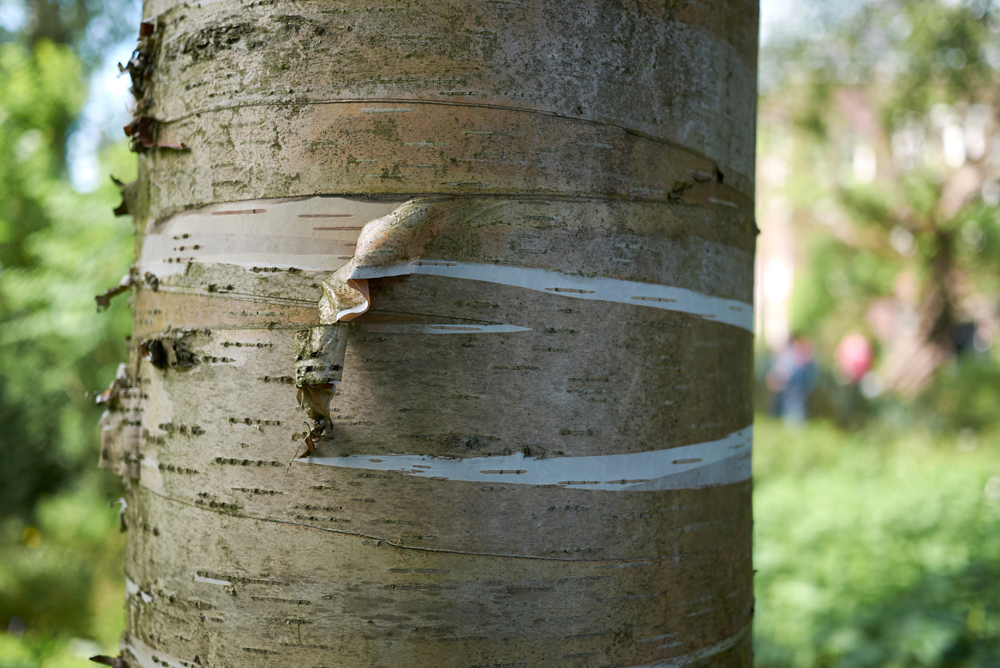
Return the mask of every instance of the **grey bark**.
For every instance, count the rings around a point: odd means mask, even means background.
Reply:
[[[153,0],[146,4],[147,34],[132,72],[140,99],[132,129],[141,175],[125,197],[139,229],[133,353],[109,397],[102,461],[128,481],[128,616],[122,658],[133,666],[749,666],[752,607],[750,476],[756,3],[733,0],[702,3],[582,2],[234,2],[187,4]]]

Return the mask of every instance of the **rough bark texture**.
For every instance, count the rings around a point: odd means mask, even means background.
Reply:
[[[128,622],[122,656],[131,666],[749,666],[752,607],[750,472],[756,3],[741,0],[663,3],[619,1],[264,2],[147,0],[143,54],[131,71],[142,100],[132,136],[140,154],[140,179],[125,195],[140,231],[132,358],[107,397],[102,463],[128,478]]]

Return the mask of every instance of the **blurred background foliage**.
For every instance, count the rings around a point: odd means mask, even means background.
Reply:
[[[1000,4],[989,0],[885,0],[816,4],[783,2],[784,22],[773,20],[762,44],[758,140],[758,407],[785,420],[759,416],[755,436],[756,665],[770,667],[963,667],[1000,665],[1000,372],[997,347],[1000,278]],[[786,410],[790,374],[783,367],[804,361],[811,369],[805,422]]]
[[[120,495],[119,482],[95,469],[99,409],[92,394],[108,385],[125,353],[124,338],[130,330],[130,315],[124,301],[97,315],[93,296],[116,284],[129,267],[133,241],[132,224],[110,212],[121,200],[111,179],[87,193],[73,188],[69,179],[68,146],[88,97],[88,78],[100,60],[100,45],[87,42],[96,21],[112,26],[108,5],[39,1],[35,6],[4,3],[0,8],[0,291],[0,573],[0,667],[88,665],[84,657],[115,648],[123,622],[122,537],[117,530],[117,511],[107,503]],[[104,142],[94,159],[127,181],[135,163],[121,143]],[[105,38],[122,39],[113,29]]]
[[[1000,7],[991,0],[763,0],[758,152],[758,416],[755,455],[756,664],[763,667],[971,667],[1000,665],[1000,363],[995,345],[1000,278],[1000,117]],[[110,213],[121,199],[108,174],[130,181],[136,167],[116,133],[128,117],[108,67],[127,56],[140,13],[134,0],[0,0],[0,385],[0,667],[85,666],[87,655],[114,652],[123,622],[122,537],[111,502],[120,494],[116,478],[98,470],[95,393],[107,386],[124,354],[130,316],[124,296],[99,315],[92,297],[117,283],[132,259],[131,222]],[[815,372],[804,421],[770,418],[780,389],[765,382],[793,334],[808,338]],[[851,334],[871,344],[871,359],[852,371],[843,367],[837,351]]]
[[[815,421],[795,430],[767,417],[755,424],[755,555],[756,578],[755,665],[763,667],[996,667],[1000,658],[1000,451],[999,439],[898,429],[877,422],[849,435],[827,422]]]
[[[948,421],[952,427],[980,428],[996,418],[966,410],[958,414],[935,402],[949,394],[930,389],[942,375],[960,373],[971,379],[991,371],[1000,379],[991,351],[997,328],[997,295],[1000,288],[1000,144],[997,140],[1000,104],[1000,6],[990,0],[889,0],[863,3],[836,20],[816,17],[807,35],[777,36],[762,49],[759,141],[760,313],[761,342],[774,353],[791,334],[807,335],[817,343],[821,364],[834,371],[836,346],[851,332],[869,338],[875,352],[871,375],[860,389],[868,400],[885,394],[883,401],[847,402],[830,392],[817,392],[813,414],[824,414],[848,426],[857,410],[899,410],[899,398],[909,405],[911,420]]]

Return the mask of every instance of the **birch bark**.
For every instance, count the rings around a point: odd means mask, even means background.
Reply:
[[[139,231],[131,358],[108,398],[101,463],[128,479],[127,623],[121,658],[131,666],[750,666],[752,595],[750,479],[756,3],[746,0],[659,3],[625,0],[373,2],[146,0],[142,50],[130,68],[140,100],[132,129],[141,173],[125,194]]]

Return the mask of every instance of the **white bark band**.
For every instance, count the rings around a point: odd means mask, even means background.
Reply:
[[[297,199],[256,200],[213,205],[177,214],[159,225],[150,226],[143,238],[139,261],[140,273],[150,272],[161,280],[184,272],[189,263],[235,265],[250,270],[254,267],[330,271],[337,269],[353,257],[355,244],[363,224],[392,212],[400,203],[358,199],[312,197]]]
[[[130,636],[127,641],[123,641],[119,648],[134,663],[137,668],[200,668],[200,664],[178,658],[152,648],[136,638]]]
[[[385,267],[356,266],[349,276],[352,281],[416,274],[473,280],[513,286],[572,298],[624,303],[685,313],[738,327],[753,332],[754,320],[752,306],[742,302],[705,295],[683,288],[607,278],[574,276],[547,270],[505,266],[425,260],[416,261]],[[345,315],[358,313],[358,307],[338,311],[336,320],[346,319]]]
[[[706,294],[700,290],[719,283],[719,262],[736,262],[738,256],[726,257],[723,245],[713,244],[674,249],[652,266],[678,264],[685,269],[641,274],[642,280],[628,280],[629,273],[607,275],[608,266],[629,267],[649,260],[650,249],[635,241],[635,235],[625,235],[621,241],[592,249],[599,257],[611,249],[623,256],[597,262],[591,267],[579,266],[581,276],[538,266],[516,266],[515,257],[498,256],[496,244],[475,260],[442,257],[433,251],[407,245],[408,237],[436,207],[462,219],[461,201],[402,203],[359,199],[314,197],[288,200],[259,200],[206,207],[176,215],[146,231],[139,261],[139,275],[152,274],[164,291],[211,292],[211,285],[187,285],[190,264],[242,268],[247,274],[292,285],[289,281],[270,272],[339,272],[325,281],[325,285],[342,289],[336,308],[320,306],[325,321],[349,320],[369,309],[364,280],[414,274],[473,280],[508,285],[566,297],[629,304],[684,313],[753,331],[753,305],[741,300]],[[527,216],[524,202],[509,211],[492,201],[468,207],[467,217],[490,219],[482,224],[444,220],[462,235],[474,228],[495,241],[498,218]],[[303,301],[315,299],[312,289],[300,294]],[[692,261],[693,255],[727,259]],[[525,243],[525,239],[511,239],[510,243]],[[537,258],[533,249],[526,257]]]
[[[533,458],[519,454],[504,456],[451,459],[417,455],[352,455],[340,457],[313,457],[296,461],[336,467],[392,471],[408,475],[461,481],[494,482],[534,485],[554,485],[571,488],[613,491],[645,491],[675,489],[734,483],[749,479],[751,472],[752,426],[731,434],[720,440],[640,453],[573,457]]]
[[[731,649],[751,632],[752,626],[748,624],[737,633],[710,646],[676,657],[639,666],[634,666],[631,668],[680,668],[703,660]]]

